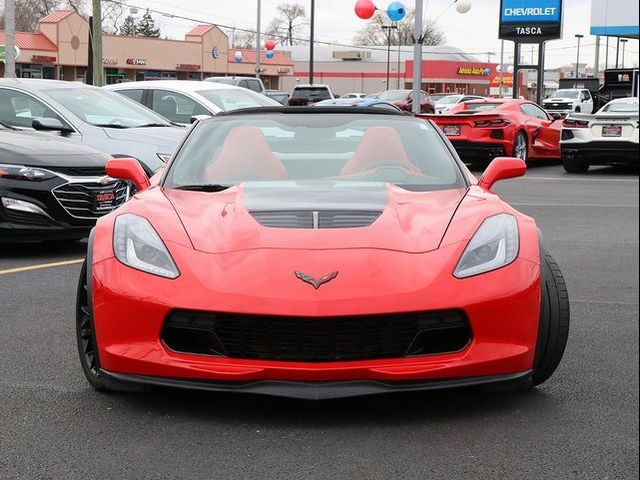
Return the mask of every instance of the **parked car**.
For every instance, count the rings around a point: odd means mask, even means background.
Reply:
[[[562,118],[571,113],[584,113],[589,114],[593,112],[594,104],[594,100],[591,93],[588,89],[559,89],[552,96],[543,101],[543,108],[556,118]]]
[[[344,95],[340,98],[349,99],[358,99],[365,98],[367,95],[363,93],[348,93]]]
[[[560,144],[564,169],[570,173],[586,173],[591,165],[625,165],[637,167],[640,163],[639,140],[639,105],[637,97],[615,99],[608,103],[593,115],[571,113],[563,122]]]
[[[435,100],[435,114],[442,114],[446,112],[452,108],[456,105],[460,103],[472,100],[481,100],[485,98],[481,96],[475,95],[469,95],[456,94],[452,95],[447,95]]]
[[[22,129],[33,129],[45,132],[52,132],[73,141],[87,145],[114,156],[138,158],[147,173],[152,173],[169,160],[175,148],[186,132],[184,128],[172,124],[155,112],[110,91],[76,82],[28,79],[0,79],[0,122]]]
[[[0,242],[17,243],[27,241],[78,239],[86,237],[98,218],[110,212],[128,200],[130,192],[130,183],[113,179],[106,176],[105,164],[112,157],[93,148],[75,143],[57,136],[44,135],[31,131],[24,131],[0,124]],[[0,103],[0,112],[6,111],[7,103]]]
[[[289,97],[290,99],[290,94],[287,92],[281,91],[269,90],[266,92],[268,92],[267,96],[273,100],[284,106],[288,105]]]
[[[379,94],[377,98],[381,100],[386,100],[392,102],[402,110],[406,112],[412,112],[413,106],[412,90],[389,90]],[[420,110],[421,114],[431,114],[435,113],[435,105],[426,92],[422,91],[421,94],[421,101]]]
[[[348,106],[364,108],[379,108],[399,112],[403,112],[397,106],[390,102],[372,98],[349,98],[341,97],[343,98],[324,100],[313,104],[313,107],[340,106]]]
[[[267,89],[262,79],[255,77],[229,76],[221,76],[217,77],[209,77],[204,80],[210,82],[218,83],[226,85],[231,85],[251,90],[273,99],[282,105],[283,96],[286,95],[288,100],[288,92],[284,92],[275,90]]]
[[[86,263],[81,270],[76,307],[76,330],[80,366],[90,386],[101,391],[154,385],[318,399],[493,384],[524,391],[549,379],[561,361],[569,333],[569,301],[560,269],[547,251],[534,220],[509,206],[492,191],[496,181],[525,175],[526,165],[521,159],[497,158],[478,182],[461,163],[436,127],[407,114],[344,107],[302,108],[279,107],[236,111],[198,122],[153,189],[135,161],[113,160],[106,167],[111,176],[138,182],[135,199],[99,221],[90,238]]]
[[[307,85],[303,84],[304,85],[295,85],[288,103],[289,106],[308,106],[320,101],[335,98],[335,96],[329,86],[320,84]]]
[[[519,99],[484,99],[460,103],[443,115],[437,115],[428,117],[440,127],[464,161],[482,165],[488,164],[494,157],[513,156],[526,161],[531,158],[546,159],[560,159],[559,147],[561,122],[553,120],[548,113],[532,102]]]
[[[194,119],[205,116],[212,116],[224,111],[263,106],[278,106],[278,102],[262,95],[243,88],[211,82],[172,80],[159,80],[157,81],[144,81],[110,85],[102,88],[118,93],[151,109],[170,121],[182,125],[187,125],[192,123]]]

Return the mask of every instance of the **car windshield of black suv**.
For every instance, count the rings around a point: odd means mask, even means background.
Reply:
[[[329,91],[326,87],[298,87],[293,90],[291,97],[293,99],[307,99],[317,101],[323,100],[331,98]]]
[[[204,121],[195,127],[169,168],[163,185],[168,188],[215,191],[243,182],[294,182],[299,185],[322,182],[382,182],[395,184],[409,190],[422,191],[463,188],[467,185],[461,169],[436,128],[429,123],[412,117],[379,114],[307,113],[269,113],[227,115]]]

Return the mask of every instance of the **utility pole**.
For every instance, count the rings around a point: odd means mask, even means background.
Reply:
[[[625,50],[626,44],[628,41],[628,39],[624,38],[619,41],[622,43],[622,63],[621,67],[624,68],[625,68]]]
[[[390,88],[390,62],[391,42],[391,38],[392,30],[399,28],[392,23],[391,25],[383,25],[381,28],[386,31],[387,37],[387,58],[386,81],[386,89],[389,90]]]
[[[599,79],[600,67],[599,65],[600,61],[600,48],[601,38],[600,36],[596,36],[595,55],[594,76],[594,77]]]
[[[261,0],[257,0],[257,21],[256,44],[256,53],[255,72],[256,78],[260,78],[261,66],[260,67],[261,44]]]
[[[5,60],[5,71],[4,78],[15,78],[15,9],[14,0],[5,0],[5,27],[6,31]]]
[[[504,40],[501,40],[500,61],[499,84],[499,98],[503,98],[503,84],[504,76],[503,74],[505,66],[504,63],[504,53],[505,45]]]
[[[104,85],[103,64],[102,31],[101,18],[102,20],[101,0],[93,0],[93,11],[92,24],[93,30],[92,34],[93,56],[93,85],[100,87]]]
[[[585,36],[581,34],[577,34],[576,33],[575,38],[577,38],[577,56],[576,60],[575,79],[579,78],[579,73],[580,49],[580,45],[581,39]]]
[[[314,83],[314,52],[315,30],[315,0],[311,0],[310,11],[310,40],[309,63],[309,83],[312,84]]]
[[[619,68],[619,59],[620,41],[620,37],[617,37],[616,56],[615,69]]]
[[[421,113],[421,92],[422,70],[423,18],[423,9],[424,7],[423,0],[416,0],[415,9],[414,36],[414,52],[412,96],[412,112],[417,115]]]

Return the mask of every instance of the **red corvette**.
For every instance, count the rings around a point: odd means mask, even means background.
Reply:
[[[526,161],[531,158],[540,159],[557,159],[561,157],[559,144],[560,140],[561,122],[552,119],[546,112],[533,102],[517,99],[484,99],[460,103],[443,115],[429,116],[442,130],[449,139],[460,156],[466,162],[486,165],[494,158],[504,156],[513,156]]]
[[[156,385],[220,391],[234,391],[314,399],[480,385],[525,389],[549,379],[561,360],[568,335],[569,307],[565,283],[556,264],[544,248],[535,222],[500,200],[490,189],[497,180],[524,175],[526,168],[521,159],[496,158],[478,182],[459,161],[441,132],[430,123],[388,110],[329,107],[289,109],[285,107],[238,111],[196,123],[163,173],[149,180],[135,159],[113,159],[106,168],[110,176],[132,181],[139,191],[127,204],[99,220],[90,237],[87,260],[79,281],[77,305],[77,338],[82,368],[90,384],[98,390],[127,389]]]

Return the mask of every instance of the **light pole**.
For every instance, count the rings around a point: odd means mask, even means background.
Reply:
[[[260,64],[261,44],[261,0],[257,0],[257,19],[256,42],[256,51],[255,74],[256,78],[260,78],[260,74],[261,68]]]
[[[625,39],[620,39],[620,41],[622,44],[622,64],[621,68],[625,68],[625,50],[626,44],[628,41],[628,39],[624,38]]]
[[[387,37],[387,58],[386,81],[386,89],[389,90],[390,86],[390,62],[391,44],[391,40],[392,30],[398,29],[398,26],[393,23],[389,25],[382,25],[381,28],[386,31]]]
[[[580,45],[581,39],[585,36],[581,34],[577,34],[576,33],[575,38],[577,38],[577,57],[576,61],[575,78],[579,78],[579,71],[580,51]]]
[[[15,9],[13,0],[5,0],[5,23],[6,27],[5,56],[4,62],[5,64],[5,69],[4,78],[15,78]]]
[[[311,0],[310,9],[310,40],[309,63],[309,83],[312,84],[314,83],[314,48],[315,26],[315,0]]]

